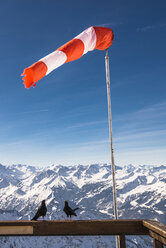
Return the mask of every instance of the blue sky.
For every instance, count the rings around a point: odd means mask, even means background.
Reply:
[[[113,137],[115,157],[115,163],[119,165],[130,164],[166,164],[166,51],[165,47],[166,41],[166,0],[153,1],[131,0],[76,1],[30,0],[0,0],[0,7],[0,66],[1,70],[0,93],[0,163],[5,164],[20,163],[39,166],[47,166],[53,164],[84,164],[110,162],[110,152],[107,105],[107,96],[105,78],[105,52],[96,50],[88,53],[78,60],[63,65],[38,82],[36,88],[25,89],[20,75],[25,68],[53,51],[79,34],[89,26],[105,26],[113,29],[115,38],[113,44],[109,50],[110,64],[113,131]]]

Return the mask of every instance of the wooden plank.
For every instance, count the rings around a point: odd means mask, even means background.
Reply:
[[[161,243],[165,245],[166,245],[166,225],[163,224],[157,221],[149,220],[145,220],[147,221],[143,221],[143,225],[148,228],[147,229],[148,231],[150,236]]]
[[[120,238],[120,248],[126,248],[126,244],[125,235],[121,235],[119,236]]]
[[[58,235],[56,236],[63,235],[80,235],[78,236],[87,235],[85,236],[94,235],[119,235],[123,234],[130,235],[145,235],[146,231],[142,228],[142,224],[139,222],[128,222],[122,221],[124,222],[118,221],[118,222],[107,220],[109,221],[101,220],[97,220],[89,221],[83,220],[85,221],[67,221],[69,222],[59,221],[41,223],[43,224],[34,226],[34,234],[37,235]]]
[[[4,234],[13,235],[33,235],[33,227],[31,226],[0,226],[0,235],[6,235]]]
[[[35,222],[34,221],[22,220],[11,220],[9,221],[0,221],[0,226],[33,226]]]
[[[151,220],[143,220],[143,225],[148,228],[148,229],[153,231],[166,238],[166,225],[163,224],[157,221]]]
[[[155,239],[153,239],[153,248],[163,248],[163,244],[157,240]]]
[[[165,237],[158,235],[160,234],[157,234],[154,232],[150,230],[149,231],[149,235],[156,240],[165,245],[166,245],[166,238],[163,238]]]
[[[78,220],[68,221],[60,220],[57,220],[53,221],[0,221],[0,227],[3,226],[32,226],[33,228],[33,234],[29,234],[29,235],[40,236],[46,236],[53,235],[57,236],[66,235],[86,235],[84,236],[93,235],[147,235],[148,233],[147,229],[143,226],[142,221],[143,220]],[[4,233],[4,235],[10,235],[10,233]],[[20,233],[20,236],[25,234]],[[16,235],[19,235],[17,231]]]

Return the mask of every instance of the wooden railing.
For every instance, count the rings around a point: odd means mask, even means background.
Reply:
[[[153,220],[78,220],[70,221],[56,220],[54,221],[0,221],[0,236],[61,236],[69,236],[69,235],[73,236],[108,235],[118,235],[120,239],[120,248],[126,248],[126,244],[125,237],[128,235],[150,235],[153,239],[153,248],[163,248],[166,243],[166,225],[165,225]]]

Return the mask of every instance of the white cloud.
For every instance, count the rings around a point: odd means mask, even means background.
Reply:
[[[156,28],[162,28],[166,27],[166,23],[158,23],[160,24],[152,25],[148,25],[143,27],[139,27],[135,30],[138,32],[144,32],[155,29]]]
[[[78,123],[74,125],[66,127],[68,128],[66,129],[80,128],[88,126],[93,126],[104,123],[109,122],[106,120],[100,120],[102,121],[98,121],[84,122]]]
[[[154,118],[154,120],[161,120],[158,118],[166,117],[166,102],[162,102],[160,103],[154,104],[150,106],[144,108],[136,111],[134,112],[122,114],[118,116],[115,116],[115,117],[114,121],[119,122],[119,121],[132,120],[143,122],[147,122],[148,118],[151,122]]]
[[[39,110],[26,111],[19,113],[22,114],[30,114],[44,112],[48,112],[50,110],[46,109],[41,109]]]
[[[140,27],[135,30],[138,32],[145,32],[152,29],[156,28],[156,26],[154,25],[147,25],[149,26],[145,26],[140,28]]]
[[[85,164],[101,162],[110,163],[110,142],[108,129],[103,132],[107,125],[101,125],[106,123],[108,120],[99,120],[95,121],[79,122],[71,126],[67,124],[59,128],[52,127],[37,133],[30,134],[23,140],[14,139],[7,144],[0,144],[0,153],[1,163],[14,163],[35,164],[41,166],[45,166],[52,163],[71,164],[76,164],[80,163]],[[138,164],[162,164],[166,163],[166,157],[165,159],[166,149],[165,143],[166,137],[166,130],[165,126],[166,114],[166,102],[161,102],[133,112],[116,116],[113,119],[113,139],[115,158],[115,163],[123,165],[131,163]],[[89,126],[95,129],[95,135],[88,137],[84,136],[84,131],[89,130]],[[72,134],[74,128],[78,128],[78,132],[75,138],[70,140],[70,136],[66,136],[66,133]],[[96,130],[96,125],[100,124],[98,130]],[[86,112],[87,108],[86,107],[81,109]],[[89,110],[93,112],[94,106]],[[74,115],[76,109],[71,111]],[[80,109],[76,110],[80,113]],[[63,131],[65,135],[61,135]],[[65,136],[68,139],[65,141]]]
[[[108,22],[110,23],[105,23],[97,25],[96,26],[106,27],[117,26],[122,25],[122,22]]]
[[[141,133],[141,131],[137,133],[125,135],[120,136],[115,138],[115,141],[118,142],[128,141],[129,143],[129,140],[136,140],[137,143],[139,141],[137,140],[142,140],[147,139],[147,138],[151,140],[151,139],[156,137],[157,138],[164,138],[165,140],[166,136],[166,130],[156,130],[152,131],[148,131],[144,132],[143,130]]]
[[[166,160],[165,156],[166,152],[166,148],[160,149],[155,148],[151,148],[149,149],[144,149],[130,150],[126,151],[118,152],[116,156],[116,164],[121,165],[130,164],[141,165],[139,164],[154,165],[166,165]]]

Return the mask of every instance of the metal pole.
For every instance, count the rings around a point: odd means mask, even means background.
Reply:
[[[114,210],[114,219],[118,219],[117,202],[116,184],[115,173],[114,155],[113,146],[112,128],[112,123],[111,108],[111,104],[110,87],[110,80],[109,65],[109,61],[108,50],[106,49],[105,63],[106,69],[106,75],[107,93],[108,108],[109,122],[109,126],[110,142],[111,156],[112,172],[113,188],[113,192]],[[119,248],[120,248],[119,240],[119,236],[116,236],[116,247]]]

